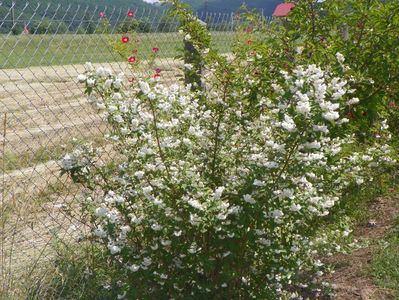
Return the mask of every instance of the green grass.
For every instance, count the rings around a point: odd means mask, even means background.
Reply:
[[[371,272],[378,286],[390,290],[396,299],[399,299],[399,220],[398,218],[396,225],[381,244],[380,248],[376,255],[373,258],[371,262]]]
[[[116,294],[112,295],[112,291],[107,291],[103,286],[108,280],[107,276],[111,271],[107,266],[106,260],[102,252],[93,245],[86,243],[82,243],[72,246],[67,245],[56,239],[52,245],[56,253],[55,259],[49,261],[46,267],[47,272],[40,277],[32,278],[28,287],[26,299],[30,300],[53,299],[62,299],[66,300],[83,299],[96,299],[101,300],[112,299],[116,299]]]
[[[80,64],[90,61],[96,63],[121,61],[120,56],[113,51],[111,44],[120,40],[121,34],[59,34],[57,35],[26,35],[12,36],[0,35],[0,69],[15,68],[24,68],[32,66],[44,66],[59,65]],[[182,36],[177,33],[145,33],[141,34],[137,34],[135,39],[131,40],[129,45],[133,49],[138,49],[138,57],[145,60],[150,56],[152,47],[157,47],[161,50],[157,56],[161,58],[167,58],[176,56],[182,47]],[[230,32],[214,32],[212,34],[214,47],[222,52],[229,52],[234,41],[234,33]]]

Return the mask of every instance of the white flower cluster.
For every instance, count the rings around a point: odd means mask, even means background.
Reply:
[[[116,169],[105,174],[86,176],[106,193],[103,197],[93,197],[95,225],[93,234],[106,248],[116,265],[120,266],[123,291],[153,297],[158,292],[171,298],[182,299],[186,296],[211,298],[229,288],[239,289],[248,294],[275,295],[276,299],[288,293],[287,286],[306,284],[299,281],[298,272],[313,271],[315,276],[322,274],[322,265],[315,257],[316,245],[328,247],[327,238],[318,237],[316,242],[310,232],[316,232],[319,228],[311,228],[339,202],[348,189],[372,181],[370,170],[394,163],[388,145],[370,147],[366,153],[355,152],[349,147],[353,141],[351,136],[339,137],[334,132],[348,120],[342,116],[346,106],[356,104],[359,100],[353,97],[347,81],[335,77],[313,65],[295,68],[291,73],[282,72],[283,80],[272,83],[269,96],[258,99],[256,105],[248,103],[246,89],[233,90],[227,97],[225,92],[192,93],[189,88],[176,85],[167,87],[157,83],[141,81],[133,94],[123,92],[122,76],[113,77],[107,70],[89,70],[78,79],[90,89],[100,91],[102,99],[97,105],[105,110],[112,128],[111,138],[119,154],[115,156]],[[67,156],[63,166],[67,171],[76,164]],[[151,282],[151,288],[140,286],[139,282]]]
[[[90,144],[86,145],[79,146],[71,153],[66,154],[60,161],[61,167],[64,171],[78,170],[83,173],[87,174],[92,163],[92,158],[98,153]]]

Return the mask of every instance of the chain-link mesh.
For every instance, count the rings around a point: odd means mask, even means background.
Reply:
[[[0,221],[0,297],[25,298],[22,292],[31,279],[40,274],[41,267],[52,255],[51,245],[56,237],[69,240],[76,239],[84,224],[77,208],[77,200],[84,193],[66,177],[60,176],[59,158],[78,143],[92,141],[104,149],[104,160],[113,155],[101,138],[107,130],[106,122],[92,107],[83,95],[82,86],[77,83],[77,75],[84,71],[84,63],[88,61],[110,67],[115,72],[124,72],[132,78],[136,76],[128,66],[128,62],[114,51],[113,45],[119,41],[122,35],[131,30],[136,32],[129,46],[141,63],[141,67],[134,69],[136,73],[149,73],[146,61],[150,60],[155,48],[160,48],[153,66],[161,69],[161,80],[165,83],[175,82],[180,74],[181,61],[174,59],[183,45],[182,36],[178,34],[178,22],[161,9],[126,9],[38,4],[0,4],[0,148],[1,212]],[[237,19],[234,13],[201,13],[197,17],[206,22],[212,33],[214,46],[222,52],[229,52],[234,40],[233,33]]]

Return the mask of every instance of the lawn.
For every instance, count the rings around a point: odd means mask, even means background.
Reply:
[[[121,59],[117,54],[113,52],[111,44],[119,40],[121,36],[120,34],[59,34],[55,35],[26,35],[14,36],[0,35],[0,69],[15,68],[25,68],[31,66],[43,66],[58,65],[81,64],[87,61],[96,62],[108,62],[117,61]],[[132,49],[138,49],[138,56],[144,59],[149,56],[153,47],[157,47],[161,50],[158,55],[162,58],[176,56],[182,47],[182,36],[177,33],[143,33],[137,35],[135,39],[131,41]],[[229,52],[234,41],[234,33],[230,32],[212,32],[214,45],[220,52]]]

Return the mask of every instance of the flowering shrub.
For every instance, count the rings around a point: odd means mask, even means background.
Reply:
[[[324,64],[330,64],[338,51],[344,55],[353,75],[359,80],[356,86],[358,96],[361,101],[351,112],[354,123],[359,131],[366,132],[373,122],[385,114],[391,125],[391,130],[396,131],[398,122],[397,114],[388,104],[399,97],[399,84],[398,54],[399,16],[399,2],[372,0],[368,1],[348,0],[330,0],[317,3],[311,0],[296,1],[297,6],[289,15],[283,26],[276,26],[273,31],[267,33],[272,41],[269,48],[273,57],[282,62],[289,63],[295,55],[296,51],[299,46],[302,52],[302,58],[309,63]]]
[[[278,299],[286,297],[299,298],[302,288],[317,289],[328,284],[319,279],[325,270],[319,256],[337,249],[337,242],[347,239],[348,229],[330,231],[322,228],[323,220],[351,189],[373,182],[373,174],[396,162],[392,157],[390,148],[384,141],[389,138],[385,121],[378,130],[377,142],[363,151],[351,135],[345,134],[347,108],[359,102],[352,87],[353,80],[337,77],[330,67],[324,69],[314,65],[297,66],[289,70],[273,71],[274,77],[268,79],[270,69],[260,70],[255,61],[263,58],[251,52],[235,53],[230,61],[198,46],[198,52],[202,57],[207,70],[201,77],[203,90],[177,84],[164,86],[154,79],[143,79],[128,89],[121,74],[114,76],[110,70],[102,68],[95,70],[91,64],[87,64],[87,71],[78,77],[98,109],[106,113],[112,132],[106,137],[114,147],[114,160],[106,165],[96,158],[96,151],[90,147],[82,147],[63,158],[63,171],[94,192],[81,205],[91,216],[92,232],[90,238],[106,249],[108,265],[115,271],[107,284],[119,299]],[[343,64],[343,57],[337,53],[338,64]]]
[[[191,92],[189,87],[173,85],[169,88],[155,82],[141,81],[135,90],[126,92],[119,78],[101,68],[94,72],[91,67],[79,79],[86,84],[88,94],[98,97],[97,105],[107,112],[113,132],[109,137],[118,153],[111,165],[99,165],[92,157],[93,149],[64,157],[64,169],[80,182],[95,190],[102,189],[104,196],[89,198],[93,221],[93,238],[107,247],[112,263],[119,266],[121,274],[119,285],[122,294],[131,299],[166,294],[170,298],[200,297],[223,298],[227,295],[233,297],[273,299],[284,294],[295,294],[291,287],[307,284],[310,277],[321,274],[322,264],[315,257],[315,251],[329,251],[328,237],[315,239],[313,234],[319,230],[317,224],[353,185],[362,185],[372,181],[371,170],[392,162],[388,145],[371,147],[364,153],[350,151],[348,145],[354,142],[350,136],[331,137],[331,130],[349,121],[341,115],[344,108],[359,102],[346,87],[348,83],[315,66],[298,66],[290,73],[282,72],[283,83],[271,85],[270,97],[258,99],[256,104],[247,102],[246,91],[234,91],[234,98],[227,98],[226,90],[212,90],[205,94]]]

